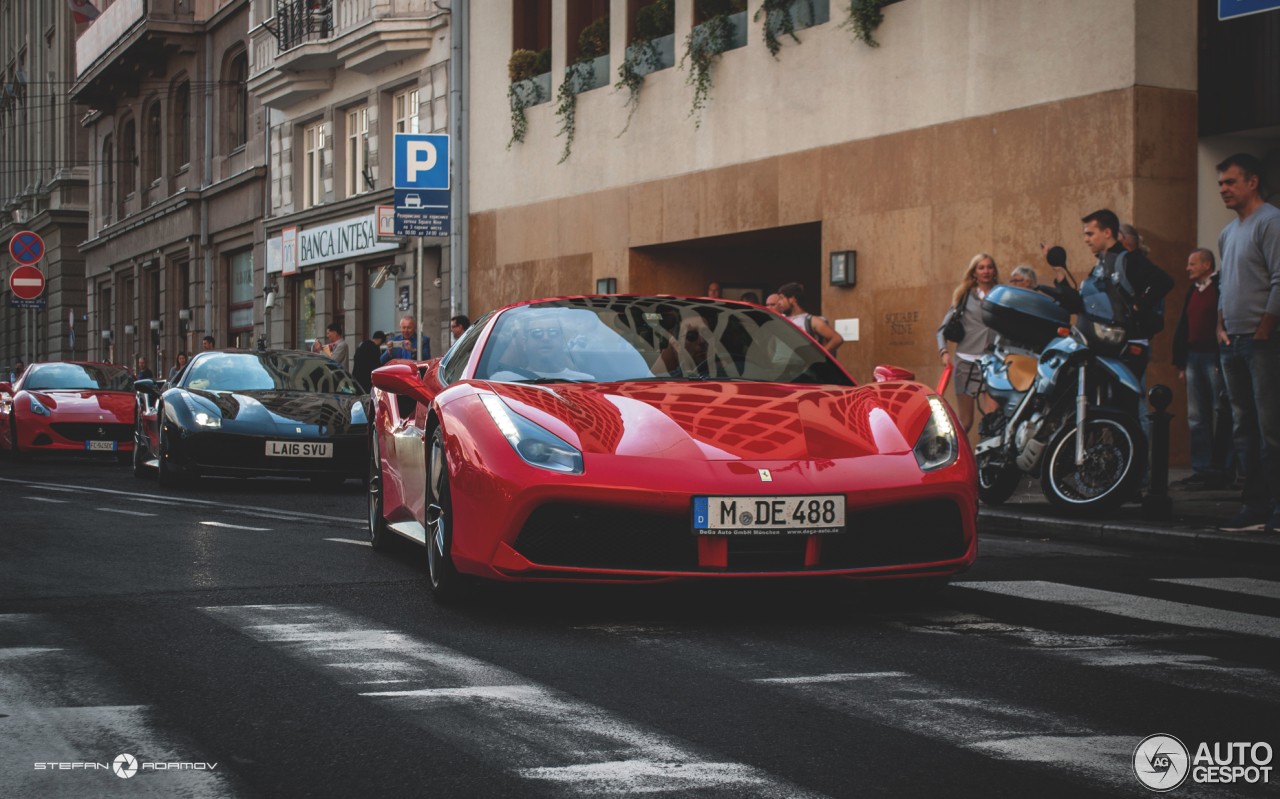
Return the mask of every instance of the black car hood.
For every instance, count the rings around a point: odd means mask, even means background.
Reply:
[[[333,436],[348,435],[364,430],[364,424],[352,425],[353,406],[362,405],[363,396],[336,395],[280,390],[246,391],[235,392],[186,389],[188,393],[204,400],[218,409],[225,421],[236,422],[235,426],[272,427],[278,432],[306,436]]]

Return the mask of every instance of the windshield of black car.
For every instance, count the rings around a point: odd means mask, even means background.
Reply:
[[[222,391],[287,390],[313,393],[359,395],[364,393],[353,377],[334,362],[322,356],[305,353],[219,353],[205,354],[196,358],[187,368],[182,381],[183,387],[199,390]]]
[[[822,348],[810,341],[791,321],[764,309],[735,303],[689,299],[642,297],[600,297],[551,301],[512,309],[500,315],[482,353],[475,378],[507,382],[613,382],[643,380],[715,380],[852,385],[848,377]]]
[[[133,391],[133,377],[122,367],[103,364],[50,363],[33,365],[28,370],[22,388],[26,390],[96,390]]]

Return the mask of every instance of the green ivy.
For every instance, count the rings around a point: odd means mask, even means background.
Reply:
[[[525,109],[548,99],[542,96],[542,87],[534,82],[525,82],[535,77],[550,71],[550,47],[537,53],[529,50],[516,50],[509,59],[508,71],[511,82],[508,91],[508,97],[511,114],[512,135],[507,144],[508,151],[513,143],[524,143],[528,125]]]
[[[882,9],[895,0],[851,0],[849,8],[849,16],[840,27],[851,28],[856,39],[860,40],[869,46],[874,47],[880,46],[873,35],[884,19]]]
[[[675,19],[675,0],[659,0],[643,7],[638,10],[636,16],[636,31],[638,40],[647,41],[673,34]]]
[[[800,42],[795,30],[795,21],[791,10],[801,2],[807,3],[811,20],[814,16],[813,0],[764,0],[753,16],[753,21],[760,21],[762,14],[765,20],[763,30],[765,43],[771,54],[776,59],[781,48],[780,36],[789,35],[796,43]]]
[[[734,28],[728,15],[746,10],[746,0],[697,0],[697,6],[705,21],[693,29],[686,40],[686,51],[679,65],[683,69],[686,58],[692,67],[686,83],[695,87],[694,99],[689,116],[696,116],[695,127],[700,127],[701,114],[710,98],[710,90],[712,85],[711,68],[718,57],[730,47]]]
[[[594,66],[592,61],[582,61],[569,66],[567,69],[556,98],[558,104],[555,113],[561,120],[561,127],[556,136],[564,135],[566,139],[563,153],[557,164],[562,164],[569,157],[575,132],[576,95],[594,82]]]

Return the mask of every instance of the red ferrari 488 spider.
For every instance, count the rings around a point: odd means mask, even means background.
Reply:
[[[0,449],[18,455],[52,451],[115,452],[121,461],[128,460],[132,451],[134,420],[134,378],[128,370],[111,364],[80,362],[32,363],[14,385],[0,382]]]
[[[442,358],[426,362],[394,361],[374,372],[368,505],[371,543],[382,549],[396,533],[426,546],[432,590],[443,600],[464,592],[476,579],[629,582],[742,577],[912,578],[935,585],[972,565],[976,555],[976,471],[972,454],[947,404],[930,387],[902,378],[859,387],[820,346],[788,320],[763,308],[732,302],[659,296],[590,296],[511,305],[477,321]]]

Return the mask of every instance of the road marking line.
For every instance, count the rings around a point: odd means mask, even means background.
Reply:
[[[249,506],[192,498],[181,498],[175,504],[189,505],[202,505],[222,509],[233,509],[286,516],[299,520],[304,519],[350,523],[366,527],[369,520],[362,518],[342,517],[318,515],[257,506]],[[44,483],[10,478],[0,478],[0,482],[7,482],[33,486],[46,490],[77,493],[84,491],[89,491],[163,502],[174,502],[174,498],[94,487],[84,486],[77,488],[69,488],[48,485]]]
[[[232,529],[236,529],[250,531],[270,531],[272,528],[266,528],[238,525],[213,521],[200,521],[199,524],[209,526]]]
[[[956,587],[1066,605],[1125,617],[1166,624],[1274,638],[1280,638],[1280,619],[1258,615],[1210,608],[1148,597],[1044,581],[988,581],[978,582],[951,583]]]
[[[363,541],[341,538],[326,538],[323,540],[371,547],[371,542],[367,541]]]
[[[269,644],[363,696],[396,711],[437,738],[464,751],[480,752],[498,768],[571,794],[687,793],[702,796],[810,797],[813,793],[747,764],[728,763],[706,751],[497,666],[414,636],[389,630],[363,618],[324,606],[283,605],[206,607],[201,610],[253,639]],[[361,691],[372,680],[409,676],[414,688],[398,691]]]
[[[835,683],[871,679],[907,677],[911,675],[904,672],[888,672],[838,673],[810,676],[775,678],[761,678],[752,680],[750,682],[780,684],[796,684]]]
[[[108,512],[135,516],[144,517],[156,517],[158,514],[143,512],[133,511],[122,509],[99,507],[94,510],[104,512]]]
[[[61,504],[66,504],[68,501],[57,499],[31,496],[27,496],[26,499],[42,502]]]
[[[1183,585],[1237,593],[1267,598],[1280,599],[1280,582],[1258,579],[1239,577],[1226,577],[1224,578],[1158,578],[1152,581],[1158,582]]]

